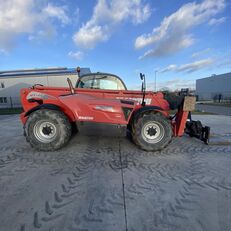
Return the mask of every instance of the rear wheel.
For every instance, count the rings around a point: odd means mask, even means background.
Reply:
[[[153,114],[155,113],[147,114],[144,113],[140,115],[136,121],[134,122],[132,132],[132,136],[134,141],[138,146],[144,150],[149,151],[156,151],[161,150],[167,146],[170,142],[172,138],[172,128],[170,123],[164,116],[159,113]]]
[[[71,136],[71,131],[72,131],[70,122],[67,118],[62,112],[58,111],[45,109],[40,110],[36,111],[30,115],[26,123],[26,137],[29,142],[31,146],[39,150],[46,151],[53,151],[59,149],[65,145],[69,140]]]

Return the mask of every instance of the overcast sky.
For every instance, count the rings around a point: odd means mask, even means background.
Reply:
[[[56,66],[69,67],[90,67],[92,71],[110,72],[118,75],[124,79],[129,88],[140,87],[139,72],[145,72],[149,90],[154,88],[154,77],[156,72],[158,89],[166,87],[173,89],[185,87],[194,87],[195,79],[206,77],[216,74],[231,72],[231,22],[230,18],[231,6],[231,0],[207,0],[197,1],[175,0],[86,0],[0,0],[0,70],[52,67]]]

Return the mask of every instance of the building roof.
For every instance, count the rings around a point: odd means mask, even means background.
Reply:
[[[77,68],[70,68],[62,67],[59,67],[55,68],[48,68],[32,69],[16,70],[12,70],[0,71],[0,78],[14,78],[34,76],[39,77],[37,76],[46,75],[54,75],[73,74],[77,74]],[[91,73],[90,68],[80,68],[80,76],[85,75],[83,74]]]
[[[231,78],[231,72],[227,72],[229,73],[218,74],[214,74],[208,77],[203,78],[195,80],[198,81],[202,81],[208,79],[212,79],[227,78]]]

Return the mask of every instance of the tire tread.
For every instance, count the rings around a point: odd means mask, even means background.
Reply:
[[[26,123],[25,132],[26,130],[26,138],[32,147],[38,149],[36,150],[45,151],[54,151],[59,149],[66,145],[70,139],[72,132],[72,128],[70,123],[68,119],[63,112],[54,110],[46,109],[41,109],[32,113],[29,117]],[[57,122],[59,127],[60,125],[62,129],[59,129],[60,134],[56,134],[58,138],[51,142],[46,144],[41,142],[36,139],[33,133],[33,126],[35,122],[43,118],[47,118]]]
[[[132,137],[135,144],[143,150],[148,151],[159,151],[163,149],[171,142],[172,138],[172,128],[169,120],[162,115],[161,113],[150,111],[151,112],[141,113],[138,117],[136,121],[135,120],[132,126]],[[165,129],[165,133],[168,135],[165,135],[165,142],[154,144],[150,144],[142,142],[140,125],[144,119],[146,117],[144,116],[149,116],[153,118],[153,117],[157,119],[158,120],[162,121],[163,124]]]

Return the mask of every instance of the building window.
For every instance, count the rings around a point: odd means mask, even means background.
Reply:
[[[0,104],[6,104],[7,102],[7,97],[0,97]]]
[[[5,88],[5,85],[2,81],[1,84],[1,88]]]

